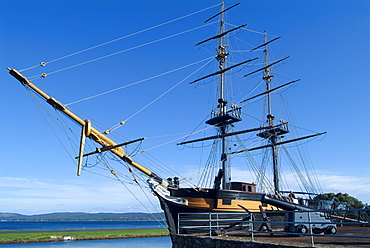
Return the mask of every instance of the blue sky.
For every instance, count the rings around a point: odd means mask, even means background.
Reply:
[[[23,69],[59,58],[175,19],[218,4],[216,0],[206,1],[184,0],[170,1],[83,1],[45,1],[41,0],[29,1],[14,0],[10,2],[0,1],[0,67],[3,71],[0,77],[3,88],[0,99],[2,138],[0,172],[0,212],[16,212],[26,214],[60,211],[113,212],[142,211],[156,211],[139,188],[127,186],[141,198],[142,206],[121,183],[84,171],[81,177],[76,176],[75,163],[65,151],[25,89],[7,73],[6,67]],[[369,46],[370,2],[365,0],[287,1],[243,1],[240,6],[228,13],[228,19],[235,25],[249,24],[248,29],[259,32],[267,30],[271,37],[283,36],[271,46],[271,61],[290,56],[288,61],[274,70],[281,83],[300,78],[301,83],[284,91],[298,125],[318,132],[327,131],[325,137],[306,144],[324,192],[346,192],[364,202],[370,203],[369,190],[370,182],[369,135],[365,126],[370,120],[369,105],[370,75],[368,58]],[[146,79],[211,57],[214,50],[213,44],[194,48],[196,43],[215,34],[212,25],[135,49],[134,47],[202,26],[203,21],[219,11],[217,6],[184,19],[66,58],[49,63],[45,66],[23,72],[28,77],[37,76],[33,82],[64,103],[69,103]],[[111,127],[128,118],[127,123],[115,131],[129,140],[144,137],[148,138],[142,145],[142,149],[152,148],[172,138],[155,139],[160,136],[191,131],[201,122],[215,105],[209,81],[198,85],[189,85],[190,79],[181,81],[195,70],[195,65],[185,69],[70,106],[92,118],[92,123]],[[150,154],[170,167],[189,177],[193,168],[198,169],[199,159],[186,150],[178,149],[175,142],[152,150]],[[257,32],[245,32],[238,33],[248,39],[251,44],[258,45]],[[142,111],[135,115],[142,108],[175,85],[173,90]],[[81,63],[118,52],[118,54],[86,64]],[[242,179],[241,168],[236,168],[237,179]],[[159,209],[156,199],[149,195],[154,206]],[[192,80],[206,71],[201,71],[192,75]],[[47,78],[37,78],[43,72],[48,73]],[[238,1],[225,1],[229,7]]]

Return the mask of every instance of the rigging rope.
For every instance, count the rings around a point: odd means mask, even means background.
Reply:
[[[157,220],[163,228],[167,229],[167,227],[160,222],[153,214],[138,198],[127,186],[124,182],[113,169],[105,158],[108,153],[104,153],[99,159],[94,166],[99,163],[103,163],[108,171],[110,171],[114,178],[103,175],[99,173],[93,172],[95,171],[86,170],[86,167],[82,168],[86,171],[100,176],[119,181],[135,198],[146,210],[149,213],[153,216],[153,218]],[[40,112],[63,147],[75,165],[75,160],[63,143],[57,134],[54,129],[50,124],[48,120],[39,107],[42,107],[51,117],[51,113],[44,105],[40,103],[33,91],[27,87],[25,87],[27,91],[30,95],[35,104]],[[139,187],[152,206],[156,212],[159,212],[153,203],[145,192],[143,187],[136,178],[133,172],[131,172],[133,178],[136,183],[135,185],[139,185]],[[64,128],[65,124],[62,119],[58,111],[57,113],[59,117],[55,118],[63,125],[60,127],[65,135],[66,135],[73,149],[73,145],[76,146],[76,142],[72,144],[72,140],[69,137],[66,129]],[[126,180],[130,181],[127,175],[119,175],[122,177],[126,177]],[[124,161],[119,160],[122,165],[128,166],[122,162]],[[76,134],[70,129],[68,129],[74,134]],[[133,184],[132,182],[129,184]],[[104,168],[99,168],[102,169]]]
[[[169,175],[174,176],[172,175],[177,175],[182,180],[186,179],[185,177],[180,174],[179,175],[179,171],[175,171],[170,167],[166,165],[162,162],[148,153],[144,153],[143,155],[153,163],[157,164],[159,168],[160,171],[166,173]],[[191,188],[196,189],[196,185],[187,181],[182,183],[189,186]],[[189,178],[193,177],[191,176],[193,175],[189,175]],[[143,164],[145,163],[140,163]]]
[[[140,151],[140,153],[143,153],[148,151],[162,146],[176,141],[179,140],[180,140],[186,137],[189,137],[189,134],[187,134],[185,135],[180,137],[169,141],[153,147],[149,148],[145,150]],[[210,126],[196,132],[191,133],[194,134],[195,134],[211,128],[213,127]]]
[[[213,142],[211,151],[208,158],[205,166],[203,169],[198,183],[200,187],[206,188],[208,187],[212,187],[212,182],[214,179],[215,174],[216,176],[217,171],[215,171],[215,167],[221,163],[216,157],[218,146],[219,141],[218,140],[214,140]]]
[[[135,116],[148,107],[165,95],[182,83],[197,72],[212,61],[213,60],[210,60],[202,66],[187,76],[182,80],[163,93],[152,101],[143,107],[135,113],[126,119],[125,121],[115,125],[113,128],[107,131],[108,133],[113,131],[119,128],[122,124],[126,122]],[[204,61],[203,59],[202,61]]]
[[[307,181],[306,179],[301,172],[291,156],[284,145],[282,145],[282,146],[296,173],[302,184],[302,185],[307,192],[312,193],[316,193],[316,191],[314,188],[311,180],[310,177],[307,177]]]
[[[189,67],[196,64],[210,59],[209,57],[205,59],[203,59],[201,60],[184,66],[168,71],[151,77],[135,82],[128,85],[122,86],[105,92],[89,97],[84,98],[70,103],[63,105],[66,106],[67,106],[84,101],[89,100],[93,98],[101,96],[119,90],[147,81],[161,76],[166,75],[173,72]]]
[[[78,144],[72,140],[69,136],[65,127],[67,127],[66,123],[64,122],[62,117],[58,111],[56,111],[57,116],[52,114],[50,110],[43,105],[45,104],[41,104],[36,96],[37,96],[32,90],[27,87],[25,87],[27,91],[30,95],[38,109],[49,126],[54,134],[57,138],[62,146],[69,156],[73,162],[73,164],[76,164],[76,159],[75,161],[74,155],[72,155],[64,144],[59,136],[53,127],[48,120],[43,111],[41,111],[43,110],[48,113],[48,114],[54,121],[57,125],[67,137],[72,149],[78,148]],[[70,130],[73,135],[74,133],[74,137],[77,141],[79,138],[79,134],[77,134],[70,129],[68,128],[69,132]],[[96,162],[98,163],[100,162],[107,163],[107,161],[105,161],[105,155],[104,155]],[[86,167],[86,165],[83,169],[90,172],[98,175],[103,176],[105,176],[85,169],[89,167]],[[96,164],[92,166],[93,167],[97,166],[96,165]],[[59,123],[55,121],[59,121],[61,123]],[[113,179],[110,177],[106,177],[111,179]],[[56,118],[56,120],[53,119]]]
[[[130,193],[146,210],[148,213],[152,213],[151,212],[139,199],[126,185],[118,176],[114,171],[112,168],[107,165],[107,168],[112,170],[111,171],[111,172],[116,178]],[[153,213],[152,216],[154,217]]]
[[[254,157],[252,156],[250,152],[247,151],[243,153],[245,159],[247,160],[247,164],[248,164],[251,166],[252,170],[255,175],[256,183],[258,185],[264,185],[269,181],[265,174],[265,171],[266,169],[264,165],[267,164],[262,162],[260,167]],[[239,144],[239,148],[240,147],[245,150],[247,149],[247,147],[244,142],[240,139],[239,135],[237,135],[235,136]]]
[[[110,41],[85,49],[73,53],[68,55],[63,56],[59,58],[45,62],[41,62],[40,64],[27,68],[18,71],[20,72],[35,68],[39,66],[44,66],[53,62],[57,61],[76,55],[96,48],[115,42],[135,35],[154,29],[171,23],[191,16],[202,12],[220,5],[221,4],[216,4],[214,5],[203,9],[183,16],[151,27],[149,28],[144,29],[122,37],[114,39]]]
[[[103,56],[90,60],[80,63],[67,67],[57,70],[47,73],[43,74],[42,78],[43,77],[46,77],[46,75],[50,75],[56,73],[69,69],[79,66],[89,63],[93,62],[106,58],[125,52],[135,49],[161,41],[183,34],[202,28],[209,25],[214,24],[212,23],[208,23],[210,24],[206,24],[199,27],[194,28],[175,34],[171,35],[149,42],[136,46],[126,49],[113,53]]]
[[[137,179],[133,170],[125,163],[121,160],[119,162],[124,166],[129,169],[129,173],[130,172],[134,182],[138,185],[140,189],[145,196],[156,212],[159,212],[150,199],[144,190],[143,186],[140,183]],[[107,163],[106,167],[107,165],[108,170],[110,170],[113,175],[122,183],[123,183],[118,176],[118,172],[117,174]],[[160,223],[163,228],[167,228],[158,221],[156,217],[152,213],[148,211],[153,217],[155,219]],[[138,201],[145,207],[141,202],[139,199]],[[146,182],[146,180],[140,180]],[[133,195],[136,199],[137,199],[135,195]],[[130,193],[132,194],[131,190]]]
[[[241,30],[245,30],[251,32],[264,35],[265,33],[263,32],[252,30],[245,27],[241,27]],[[231,26],[234,27],[238,27],[238,25],[235,25],[227,22],[226,24]],[[278,37],[280,36],[268,34],[268,36]]]
[[[73,162],[74,164],[76,163],[75,160],[66,147],[63,143],[50,123],[44,114],[41,110],[40,106],[42,106],[46,112],[50,114],[51,115],[50,111],[47,110],[44,106],[45,105],[40,104],[35,95],[33,91],[29,88],[25,86],[24,86],[29,94],[31,98],[34,102],[41,114],[54,134],[56,136],[58,140]]]

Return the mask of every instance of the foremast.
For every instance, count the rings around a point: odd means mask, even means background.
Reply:
[[[223,171],[222,184],[222,189],[229,189],[230,187],[231,173],[229,168],[227,164],[228,162],[226,144],[226,138],[223,136],[221,139],[221,157],[222,169],[221,174]],[[225,92],[224,91],[224,73],[221,73],[219,77],[220,97],[218,100],[220,116],[225,116],[226,112],[226,108],[227,102],[224,97]],[[223,41],[223,35],[219,39],[218,54],[216,58],[219,62],[219,71],[223,71],[226,60],[227,55]],[[221,8],[220,23],[220,27],[219,34],[222,34],[224,31],[224,11],[225,7],[224,5],[224,1],[222,1]],[[228,125],[222,125],[219,127],[221,135],[225,135],[227,133]]]
[[[228,159],[227,146],[227,138],[226,140],[229,125],[234,122],[240,121],[240,114],[236,115],[235,116],[236,106],[230,111],[227,111],[227,101],[225,98],[225,71],[228,70],[225,66],[227,56],[229,55],[226,50],[223,37],[227,33],[231,31],[231,30],[225,32],[224,29],[225,23],[224,19],[225,5],[223,0],[221,6],[220,18],[219,31],[219,35],[215,36],[218,38],[218,52],[216,58],[218,62],[219,66],[219,70],[217,74],[219,74],[219,88],[218,111],[212,111],[212,118],[205,123],[216,126],[219,131],[221,143],[221,156],[220,160],[221,164],[221,168],[215,180],[214,188],[218,189],[220,181],[221,179],[221,189],[230,189],[231,173]],[[232,112],[230,116],[229,112]]]
[[[221,189],[230,189],[231,185],[231,173],[228,159],[227,144],[227,135],[230,124],[236,122],[241,121],[240,108],[233,104],[231,110],[227,111],[227,101],[225,98],[225,72],[235,67],[254,60],[255,59],[248,60],[238,64],[225,68],[226,59],[229,54],[226,50],[226,46],[223,38],[225,34],[246,26],[246,24],[230,30],[228,31],[224,31],[225,27],[224,12],[236,6],[237,4],[225,9],[225,5],[224,0],[222,0],[221,6],[219,34],[213,38],[218,38],[218,46],[217,50],[218,52],[216,58],[218,62],[218,72],[210,75],[219,75],[219,97],[217,101],[218,103],[218,111],[212,111],[212,117],[206,123],[217,127],[219,131],[219,136],[221,140],[221,156],[220,160],[221,164],[221,168],[215,179],[214,189],[218,189],[221,182]]]
[[[228,103],[225,96],[226,91],[225,88],[225,72],[242,65],[257,59],[256,57],[228,67],[225,67],[226,63],[226,59],[229,54],[226,50],[223,37],[227,34],[234,31],[247,26],[247,24],[242,25],[232,29],[225,31],[224,13],[230,9],[240,4],[240,2],[226,9],[225,8],[224,0],[221,2],[221,11],[217,14],[205,21],[206,22],[220,15],[219,28],[219,34],[195,44],[199,45],[211,40],[218,39],[217,55],[215,57],[218,62],[218,71],[215,72],[200,78],[190,83],[191,84],[212,76],[218,76],[219,84],[219,93],[217,109],[212,111],[210,119],[206,121],[206,124],[212,125],[216,127],[218,131],[218,135],[201,139],[190,141],[181,142],[179,145],[210,139],[219,139],[221,144],[221,155],[220,159],[221,167],[215,179],[213,189],[230,189],[231,183],[231,175],[228,157],[227,141],[226,137],[237,134],[235,133],[228,133],[228,129],[231,124],[235,122],[241,121],[241,108],[234,104],[231,104],[231,107],[228,111]],[[253,130],[245,130],[244,132],[250,132]]]

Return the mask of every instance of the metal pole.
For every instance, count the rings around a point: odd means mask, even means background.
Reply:
[[[211,238],[212,234],[211,220],[212,216],[211,218],[211,212],[209,212],[209,235]]]
[[[312,213],[308,211],[308,215],[309,227],[309,232],[311,235],[310,234],[311,247],[315,247],[314,244],[314,239],[312,233],[311,221],[311,217],[310,213]]]
[[[217,223],[216,221],[217,225],[217,230],[219,230],[219,215],[220,214],[216,213]]]
[[[251,235],[251,241],[254,242],[254,225],[253,218],[253,214],[250,214],[250,221]]]
[[[177,234],[180,234],[180,213],[178,213],[178,227],[177,230],[178,228]]]

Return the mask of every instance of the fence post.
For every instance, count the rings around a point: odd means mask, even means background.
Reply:
[[[177,233],[179,236],[180,232],[180,213],[178,213],[178,222]]]
[[[217,218],[216,226],[217,224],[216,229],[219,230],[219,215],[220,214],[216,213],[216,220]]]
[[[211,218],[212,215],[210,211],[209,213],[209,235],[211,238],[212,235],[212,231],[211,220],[212,216]]]
[[[308,211],[308,216],[309,226],[309,230],[311,245],[311,247],[315,247],[314,244],[314,239],[312,233],[311,218],[310,211]]]
[[[254,242],[254,226],[253,215],[254,214],[250,213],[250,225],[249,225],[251,233],[251,241]]]

